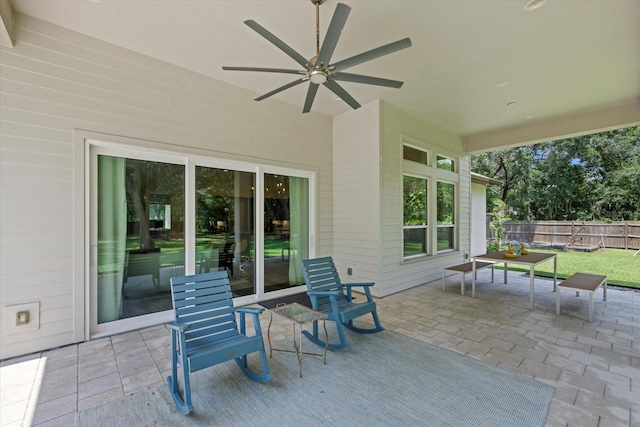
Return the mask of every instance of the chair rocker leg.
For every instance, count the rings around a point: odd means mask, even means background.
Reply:
[[[261,365],[262,373],[257,372],[252,370],[248,367],[247,359],[246,355],[241,357],[235,358],[237,364],[247,377],[256,382],[266,382],[271,380],[272,376],[269,370],[266,353],[263,349],[259,351],[261,361]]]
[[[183,370],[184,380],[184,400],[180,395],[177,377],[177,368],[174,364],[172,368],[172,375],[167,377],[167,381],[172,398],[177,409],[181,414],[186,415],[193,411],[193,406],[191,400],[189,374]]]
[[[379,318],[376,311],[371,312],[374,321],[375,327],[366,329],[357,327],[353,325],[353,321],[344,322],[343,325],[347,328],[355,332],[363,334],[370,334],[380,332],[384,330],[380,323]]]
[[[327,343],[324,339],[320,339],[318,329],[317,321],[313,321],[313,334],[308,331],[304,330],[303,329],[302,334],[306,336],[311,342],[324,349],[325,347],[329,350],[333,351],[342,349],[347,348],[350,346],[347,340],[343,329],[340,324],[336,321],[336,325],[340,339],[340,344],[335,344]]]

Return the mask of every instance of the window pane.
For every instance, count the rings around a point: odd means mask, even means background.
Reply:
[[[253,173],[196,166],[196,273],[214,271],[227,271],[229,276],[234,298],[255,293],[254,267],[254,199],[255,177]]]
[[[404,225],[427,225],[427,181],[426,179],[407,176],[403,176],[403,195],[404,217]]]
[[[428,157],[427,152],[420,150],[407,146],[403,146],[403,159],[411,161],[416,162],[427,165],[428,163]]]
[[[437,224],[454,224],[454,214],[455,210],[454,199],[454,185],[449,183],[437,182]]]
[[[305,284],[301,266],[301,261],[309,258],[309,183],[307,178],[293,177],[280,175],[264,174],[264,291],[269,292]]]
[[[427,253],[427,229],[422,227],[418,228],[412,228],[404,230],[404,251],[403,253],[405,257],[413,255],[417,255]]]
[[[99,324],[117,320],[172,309],[169,278],[184,274],[184,165],[179,165],[106,156],[98,156],[98,252],[97,315]]]
[[[454,171],[454,161],[451,159],[439,156],[437,156],[437,168],[452,171]]]
[[[454,227],[438,227],[437,235],[438,241],[437,246],[437,250],[439,251],[451,249],[454,249]]]

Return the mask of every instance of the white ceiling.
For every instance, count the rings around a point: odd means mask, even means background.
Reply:
[[[403,1],[341,0],[352,8],[331,62],[337,61],[405,37],[412,38],[412,47],[352,68],[348,72],[405,81],[401,90],[346,82],[341,85],[362,104],[380,97],[434,124],[464,136],[637,102],[640,98],[640,0],[548,0],[544,6],[531,12],[524,12],[525,0],[457,0]],[[233,84],[255,91],[258,96],[296,79],[294,75],[224,71],[222,65],[285,68],[299,68],[294,61],[243,23],[246,19],[253,19],[307,58],[315,55],[315,8],[309,0],[257,1],[11,0],[14,10]],[[322,86],[311,111],[331,116],[350,110],[344,102],[334,100],[331,92]],[[306,92],[306,83],[272,97],[302,108]],[[338,0],[328,0],[320,9],[320,31],[322,40]],[[494,86],[503,80],[509,83],[501,87]],[[261,102],[268,108],[271,98]]]

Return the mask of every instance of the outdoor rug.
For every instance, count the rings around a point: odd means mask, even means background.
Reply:
[[[371,335],[361,335],[349,332],[350,348],[328,354],[327,364],[323,365],[321,357],[303,356],[303,378],[299,378],[298,363],[295,354],[275,352],[269,362],[274,379],[267,383],[255,383],[244,376],[234,362],[228,362],[191,375],[194,411],[185,417],[177,412],[165,384],[155,386],[100,406],[80,411],[76,416],[76,426],[400,426],[510,426],[544,426],[555,389],[551,386],[514,372],[390,331]],[[305,339],[305,351],[319,349]],[[276,348],[293,344],[289,339],[276,343]],[[256,367],[258,358],[249,359]]]

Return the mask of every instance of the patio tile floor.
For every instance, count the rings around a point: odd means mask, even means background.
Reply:
[[[489,274],[481,271],[475,299],[459,295],[459,275],[448,276],[446,290],[442,292],[439,280],[377,300],[379,316],[385,328],[515,371],[553,385],[556,389],[546,426],[640,426],[640,292],[609,288],[607,302],[602,301],[601,290],[596,296],[594,323],[587,322],[588,302],[585,295],[561,294],[561,316],[555,316],[555,298],[551,280],[536,278],[536,305],[534,311],[528,310],[528,277],[518,273],[509,272],[509,285],[489,282]],[[101,404],[164,381],[170,368],[169,332],[161,325],[119,335],[7,360],[0,362],[0,426],[71,426],[77,411]],[[272,342],[291,336],[291,325],[275,315],[271,331]],[[260,319],[265,335],[270,315],[266,311]]]

